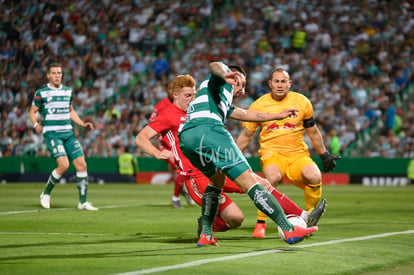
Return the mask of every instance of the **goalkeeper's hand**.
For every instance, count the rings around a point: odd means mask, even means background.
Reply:
[[[328,151],[324,152],[326,153],[320,154],[320,156],[322,161],[323,167],[324,172],[329,172],[333,170],[336,166],[336,160],[341,158],[340,156],[332,154]]]

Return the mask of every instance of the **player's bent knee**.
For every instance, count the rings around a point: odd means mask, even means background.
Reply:
[[[302,176],[304,178],[304,182],[306,185],[310,185],[314,186],[321,185],[322,177],[321,178],[321,173],[318,171],[312,171],[307,173]]]
[[[306,184],[314,187],[320,186],[322,185],[322,181],[320,176],[313,176],[315,177],[311,177],[307,179],[308,184]]]
[[[240,215],[232,217],[230,224],[229,224],[232,229],[233,229],[237,228],[241,226],[244,220],[244,215]]]
[[[87,171],[87,165],[85,160],[83,159],[85,158],[78,158],[73,161],[73,164],[76,170],[79,171],[84,172],[82,171]]]
[[[58,167],[57,168],[58,172],[59,171],[61,175],[66,172],[69,168],[69,163],[59,163]]]

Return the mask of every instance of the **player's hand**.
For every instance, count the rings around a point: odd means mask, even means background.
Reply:
[[[288,108],[290,109],[285,109],[285,110],[279,113],[279,118],[277,119],[283,119],[289,117],[293,118],[296,117],[297,117],[298,110],[293,108]]]
[[[238,85],[242,80],[242,76],[239,72],[235,71],[231,71],[223,74],[223,79],[229,84],[234,85]]]
[[[336,160],[341,158],[340,156],[332,154],[328,151],[324,152],[326,153],[320,154],[320,156],[322,161],[323,167],[324,172],[328,172],[333,170],[336,166]]]
[[[94,128],[93,123],[89,122],[85,122],[84,126],[85,128],[93,130]]]
[[[168,159],[172,158],[173,159],[174,157],[171,151],[163,149],[164,150],[162,150],[156,155],[154,156],[158,159]]]
[[[36,133],[38,134],[42,133],[43,129],[43,126],[41,124],[37,124],[35,128],[34,128]]]

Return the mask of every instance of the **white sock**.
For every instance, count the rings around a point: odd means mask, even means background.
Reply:
[[[52,172],[52,176],[56,179],[58,180],[63,176],[59,174],[58,174],[55,168]]]
[[[173,196],[172,199],[174,201],[180,201],[180,197]]]
[[[300,216],[304,219],[306,223],[308,222],[309,218],[308,212],[304,210],[303,210]]]

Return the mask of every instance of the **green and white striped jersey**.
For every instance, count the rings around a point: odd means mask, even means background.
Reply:
[[[211,73],[200,85],[200,88],[194,100],[190,104],[187,110],[187,120],[181,124],[180,130],[185,127],[192,127],[198,124],[211,123],[224,125],[224,122],[228,116],[234,111],[233,100],[233,86],[229,84],[223,79]]]
[[[70,118],[69,108],[72,102],[73,94],[72,88],[71,88],[62,84],[60,88],[55,88],[47,84],[41,88],[36,91],[32,104],[38,107],[43,119],[42,122],[43,129],[43,133],[50,132],[50,131],[61,132],[72,131],[72,126]]]

